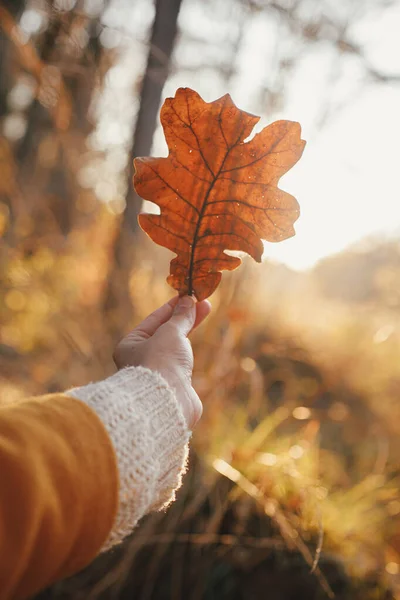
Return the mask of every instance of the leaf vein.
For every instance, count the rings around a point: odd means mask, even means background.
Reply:
[[[200,214],[197,208],[189,201],[185,198],[172,186],[154,169],[148,163],[148,166],[159,179],[170,189],[183,201],[191,207],[198,214]]]
[[[262,207],[254,205],[248,202],[236,199],[225,199],[223,200],[217,200],[208,202],[208,205],[219,204],[219,203],[223,204],[227,204],[234,203],[244,205],[254,209],[265,211],[276,211],[281,212],[289,210],[295,210],[288,208],[273,206],[275,207],[266,206],[268,207]],[[224,214],[235,214],[233,213],[221,213]],[[206,214],[205,216],[211,216]]]
[[[281,142],[284,137],[283,135],[282,138],[278,139],[272,146],[271,149],[264,154],[259,157],[255,159],[251,162],[244,165],[239,166],[224,170],[224,171],[221,172],[224,173],[230,172],[236,170],[245,169],[251,166],[270,155],[283,153],[285,151],[279,151],[273,152],[274,148]]]

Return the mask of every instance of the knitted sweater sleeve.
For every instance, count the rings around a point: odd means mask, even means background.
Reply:
[[[150,511],[162,509],[174,500],[176,491],[180,486],[186,468],[190,433],[175,395],[161,375],[142,367],[127,367],[104,381],[71,390],[67,393],[86,403],[99,417],[106,429],[112,442],[116,456],[119,476],[119,502],[117,515],[110,533],[102,549],[106,550],[123,540],[133,529],[140,518]]]
[[[148,511],[161,509],[174,499],[175,490],[179,487],[186,464],[189,432],[174,394],[160,375],[143,368],[129,367],[102,381],[69,391],[65,394],[54,394],[27,400],[17,404],[0,407],[0,600],[22,600],[30,597],[53,582],[71,575],[88,565],[100,551],[108,549],[130,533],[139,519]]]

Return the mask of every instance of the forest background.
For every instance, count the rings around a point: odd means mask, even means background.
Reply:
[[[0,388],[2,401],[15,402],[29,394],[52,392],[99,379],[113,372],[112,349],[120,337],[172,294],[165,281],[172,253],[151,243],[137,226],[137,214],[144,209],[132,186],[132,157],[166,154],[158,117],[161,103],[180,86],[191,86],[209,102],[229,91],[239,108],[262,116],[260,127],[280,117],[300,121],[307,144],[303,159],[282,181],[282,187],[298,198],[302,209],[295,239],[265,246],[265,261],[259,266],[246,259],[239,271],[224,274],[222,285],[212,297],[213,314],[192,338],[195,355],[194,384],[205,405],[204,416],[193,438],[190,472],[174,506],[166,514],[149,517],[119,551],[100,558],[83,573],[46,591],[40,598],[238,599],[400,598],[400,499],[399,494],[400,418],[400,221],[398,171],[400,124],[398,109],[400,98],[400,1],[394,0],[66,0],[0,0]]]

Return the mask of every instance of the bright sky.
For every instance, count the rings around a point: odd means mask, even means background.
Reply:
[[[297,196],[301,205],[302,213],[296,228],[296,237],[276,245],[267,244],[265,253],[295,268],[311,267],[318,259],[338,251],[366,236],[379,234],[400,236],[400,115],[400,85],[376,84],[363,85],[357,91],[358,65],[350,56],[334,91],[336,98],[349,98],[347,103],[318,133],[313,127],[313,119],[318,99],[324,97],[323,65],[329,61],[322,51],[309,57],[299,68],[290,90],[287,107],[282,117],[299,120],[303,127],[303,136],[308,142],[303,157],[294,170],[282,179],[282,187]],[[371,13],[370,18],[358,24],[354,31],[355,39],[364,45],[368,59],[385,73],[400,73],[400,35],[400,3],[382,15]]]
[[[307,144],[303,158],[281,181],[281,187],[297,197],[301,206],[301,216],[296,227],[297,235],[288,241],[266,245],[265,257],[273,258],[297,269],[309,268],[322,257],[338,251],[366,236],[379,233],[400,235],[400,196],[399,173],[400,151],[400,85],[366,84],[358,60],[350,55],[343,55],[339,64],[335,59],[337,55],[329,43],[311,46],[307,53],[302,53],[285,93],[286,102],[281,112],[273,115],[273,120],[280,118],[296,120],[301,123]],[[259,89],[261,77],[268,82],[269,68],[265,57],[274,50],[273,36],[278,34],[272,19],[257,14],[246,26],[241,52],[235,58],[236,75],[227,87],[211,69],[185,70],[185,66],[197,61],[203,64],[213,60],[213,43],[221,32],[218,27],[229,27],[229,23],[214,13],[211,23],[201,2],[196,5],[184,2],[180,18],[181,28],[194,34],[206,31],[210,37],[210,46],[205,45],[203,55],[178,46],[175,58],[180,68],[170,77],[164,90],[163,97],[171,96],[179,86],[193,87],[209,102],[229,91],[239,108],[260,114],[260,107],[256,107],[255,92]],[[382,13],[372,10],[366,19],[357,21],[351,32],[352,38],[363,46],[371,63],[387,73],[400,71],[400,3]],[[115,143],[131,136],[125,121],[117,124],[122,112],[117,97],[124,87],[127,91],[143,66],[145,47],[141,41],[132,46],[130,57],[125,58],[125,66],[114,67],[109,76],[108,118],[100,124],[99,135]],[[129,5],[132,11],[130,21],[139,38],[151,21],[152,13],[146,0],[141,0]],[[111,27],[122,28],[129,18],[119,10],[109,14],[108,23]],[[160,128],[155,135],[153,155],[165,155],[165,145]],[[325,106],[338,107],[320,129],[317,125]],[[261,126],[267,125],[270,119],[262,115]],[[131,71],[127,78],[126,64]],[[132,118],[136,107],[131,107]]]
[[[400,186],[399,181],[400,141],[400,119],[398,115],[400,103],[400,91],[379,86],[365,90],[351,106],[347,108],[318,135],[307,134],[307,125],[304,126],[304,138],[309,141],[303,157],[294,170],[282,179],[282,187],[296,196],[301,204],[301,216],[296,227],[297,234],[294,238],[272,246],[268,243],[265,253],[295,268],[305,268],[314,264],[318,259],[340,250],[364,237],[377,234],[400,235]],[[302,123],[302,105],[298,109]]]

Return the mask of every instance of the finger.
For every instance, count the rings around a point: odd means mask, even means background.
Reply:
[[[196,316],[196,311],[195,302],[193,298],[189,296],[184,296],[179,298],[172,315],[168,322],[171,325],[175,326],[183,335],[187,336],[195,324]]]
[[[179,298],[178,295],[167,302],[167,303],[160,307],[143,320],[129,335],[139,334],[140,336],[151,337],[161,325],[168,321],[172,315]]]
[[[192,330],[196,329],[205,319],[209,314],[211,310],[211,304],[208,300],[204,300],[199,302],[196,304],[196,318]]]

